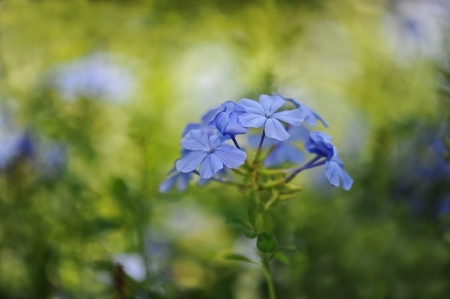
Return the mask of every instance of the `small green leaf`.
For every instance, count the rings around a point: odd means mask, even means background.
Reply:
[[[246,237],[250,239],[254,239],[253,238],[257,237],[257,233],[252,231],[244,231],[245,238]]]
[[[290,250],[290,251],[294,250],[298,250],[299,248],[298,246],[291,244],[287,244],[289,245],[285,245],[278,248],[280,250]]]
[[[235,253],[231,253],[224,256],[225,259],[237,261],[250,263],[257,264],[257,263],[244,256],[240,254]]]
[[[235,218],[234,218],[227,221],[227,225],[232,226],[230,227],[238,228],[244,230],[252,230],[252,229],[249,224],[239,219]]]
[[[261,251],[266,253],[270,253],[276,250],[277,246],[277,241],[274,236],[268,233],[264,232],[263,232],[258,235],[257,244],[257,248]]]
[[[274,257],[282,263],[286,265],[289,265],[290,263],[289,258],[284,254],[280,252],[277,252]]]

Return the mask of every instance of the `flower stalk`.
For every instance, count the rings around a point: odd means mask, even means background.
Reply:
[[[265,215],[280,203],[293,198],[303,189],[289,184],[297,175],[306,170],[325,165],[325,174],[332,185],[338,186],[342,183],[343,189],[350,189],[353,181],[344,170],[344,166],[338,155],[337,150],[331,142],[331,137],[322,132],[312,131],[305,125],[314,126],[318,123],[329,126],[322,118],[309,108],[294,100],[275,94],[271,96],[261,95],[258,102],[244,98],[237,103],[229,101],[209,111],[203,116],[201,124],[189,124],[183,132],[181,158],[176,162],[174,170],[179,173],[171,176],[161,184],[165,193],[180,180],[177,186],[185,187],[192,174],[199,176],[202,184],[209,181],[235,186],[248,192],[249,217],[247,222],[240,220],[239,224],[247,238],[257,238],[256,243],[270,299],[276,299],[275,287],[270,267],[270,263],[278,251],[292,246],[278,246],[278,241],[271,233],[265,222]],[[241,148],[236,139],[237,134],[246,134],[249,128],[261,128],[261,134],[255,145],[248,139],[250,148],[254,147],[255,151],[252,161],[248,158],[247,149]],[[298,147],[298,143],[303,143],[306,152],[315,156],[304,164],[305,155]],[[242,261],[257,263],[238,254],[234,254]],[[281,108],[286,105],[293,105],[294,109]]]

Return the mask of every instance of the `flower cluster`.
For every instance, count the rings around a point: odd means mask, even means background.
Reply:
[[[95,53],[76,60],[58,65],[50,72],[50,80],[49,85],[57,91],[63,100],[71,101],[80,98],[98,99],[118,103],[126,102],[131,96],[135,87],[135,81],[131,72],[127,69],[118,64],[112,55],[104,53]]]
[[[38,172],[41,176],[50,176],[57,173],[61,169],[65,163],[65,148],[60,144],[54,141],[44,139],[36,133],[30,128],[25,128],[20,126],[14,121],[14,117],[9,109],[5,109],[1,106],[0,111],[0,175],[9,171],[21,163],[25,163]]]
[[[211,180],[248,187],[251,183],[248,178],[256,173],[273,173],[277,175],[267,177],[265,186],[285,185],[291,181],[296,175],[304,170],[325,165],[325,174],[332,186],[342,186],[346,191],[351,188],[353,181],[344,169],[344,164],[339,158],[337,150],[328,134],[317,131],[311,131],[309,127],[316,126],[319,122],[328,127],[327,122],[311,109],[294,99],[286,98],[278,94],[260,95],[259,102],[249,99],[242,99],[238,102],[228,101],[208,111],[202,118],[200,123],[191,123],[187,125],[183,133],[181,144],[182,148],[181,155],[168,177],[160,186],[160,192],[166,192],[176,185],[179,190],[184,190],[194,175],[200,176],[200,184]],[[252,159],[248,159],[251,153],[240,146],[236,137],[248,133],[247,144],[249,149],[256,149]],[[244,177],[241,182],[229,178],[229,169]],[[305,153],[301,151],[299,146],[303,142],[305,152],[314,155],[310,161],[305,163]],[[265,180],[258,180],[262,185]],[[260,133],[254,134],[259,129]]]

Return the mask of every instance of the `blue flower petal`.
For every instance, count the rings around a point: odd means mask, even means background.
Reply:
[[[202,123],[202,124],[206,125],[210,123],[214,118],[221,110],[221,106],[218,106],[211,109],[203,115],[201,119]]]
[[[304,119],[301,112],[297,109],[293,110],[288,110],[280,112],[275,113],[272,117],[285,122],[294,126],[298,126],[302,123]]]
[[[226,113],[219,113],[212,122],[215,124],[217,129],[223,134],[227,127],[229,119],[229,115]]]
[[[209,149],[209,141],[208,134],[203,130],[190,130],[183,138],[180,143],[184,149],[197,151],[199,150],[204,151],[208,151]]]
[[[192,177],[192,173],[179,173],[178,177],[179,177],[178,181],[177,188],[179,191],[184,191],[187,187],[188,184]]]
[[[242,107],[244,107],[245,111],[245,112],[258,114],[261,115],[265,115],[265,113],[264,109],[261,105],[261,104],[253,100],[247,99],[242,99],[237,103]]]
[[[268,119],[264,116],[258,114],[252,113],[244,113],[238,117],[239,122],[245,127],[252,127],[257,128],[261,127],[266,121]]]
[[[191,130],[200,130],[205,125],[194,123],[188,123],[182,133],[182,137],[186,136]]]
[[[248,136],[247,140],[250,147],[255,148],[257,148],[259,145],[261,138],[261,134],[253,134],[249,136]],[[266,137],[263,143],[263,148],[266,148],[270,146],[274,145],[278,143],[278,140]]]
[[[225,134],[232,135],[241,134],[245,134],[248,130],[248,128],[243,126],[239,121],[238,118],[238,114],[236,113],[232,113],[231,115],[230,113],[229,121],[227,126],[223,133]]]
[[[171,175],[159,185],[159,192],[164,193],[168,192],[177,182],[177,188],[180,192],[181,191],[185,190],[188,184],[192,177],[192,173],[187,173],[175,172],[177,173]]]
[[[308,139],[310,134],[310,132],[308,128],[305,127],[307,126],[301,125],[297,127],[291,126],[288,127],[287,130],[290,135],[289,141],[291,142],[300,141],[304,141]]]
[[[274,149],[264,161],[264,166],[269,167],[278,166],[288,162],[290,163],[297,164],[304,162],[305,158],[304,154],[300,150],[294,146],[284,141],[276,145]]]
[[[177,174],[176,174],[174,175],[173,175],[164,180],[159,186],[159,192],[161,193],[165,193],[169,191],[173,186],[176,182],[178,177],[177,178]]]
[[[338,162],[331,160],[330,160],[325,163],[325,173],[330,183],[334,186],[340,186],[340,182],[342,179],[342,185],[343,189],[348,191],[351,187],[353,183],[353,179],[352,179]]]
[[[331,185],[338,187],[340,186],[340,171],[339,171],[341,167],[336,163],[333,161],[330,160],[326,162],[325,167],[325,173]]]
[[[208,155],[204,160],[200,168],[200,174],[201,178],[206,179],[212,178],[214,174],[218,171],[223,168],[223,164],[219,158],[218,156],[213,153],[213,154]]]
[[[266,95],[262,95],[259,97],[259,101],[264,110],[265,114],[271,115],[274,113],[284,105],[285,101],[280,97],[276,95],[272,96]]]
[[[301,111],[305,121],[308,125],[315,126],[317,125],[317,120],[319,120],[325,127],[329,126],[327,122],[315,112],[310,108],[307,106],[302,104],[296,100],[291,98],[286,98],[280,95],[282,97],[287,101],[291,102],[297,108]]]
[[[271,118],[266,120],[264,131],[265,129],[265,133],[269,138],[273,138],[279,140],[286,140],[290,136],[281,122],[275,119]]]
[[[347,191],[350,190],[353,184],[353,180],[344,169],[341,168],[340,172],[342,181],[342,188]]]
[[[217,147],[214,153],[218,156],[223,163],[223,164],[229,168],[234,169],[240,166],[244,163],[246,158],[246,154],[245,152],[234,147],[230,145],[224,144],[222,144],[218,147]]]
[[[207,152],[199,151],[193,151],[188,154],[180,159],[176,162],[176,169],[181,172],[186,173],[191,172],[197,168],[205,159],[208,155],[208,153]]]

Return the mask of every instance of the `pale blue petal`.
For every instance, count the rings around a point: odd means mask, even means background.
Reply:
[[[184,149],[198,151],[198,150],[205,151],[209,151],[210,148],[208,134],[203,130],[190,130],[183,138],[180,143]]]
[[[325,167],[325,172],[328,179],[333,186],[339,186],[340,184],[341,179],[342,181],[342,187],[343,189],[348,191],[352,187],[353,181],[353,180],[338,162],[331,160],[326,162]]]
[[[229,114],[224,112],[220,112],[222,113],[219,113],[213,121],[213,122],[220,133],[224,134],[224,132],[228,124],[229,120]]]
[[[182,134],[182,138],[183,137],[192,130],[198,130],[203,128],[204,126],[205,125],[194,123],[188,123],[185,128]]]
[[[286,143],[282,145],[282,151],[285,157],[286,161],[295,164],[299,164],[305,161],[305,156],[303,152],[301,151],[296,147],[290,144]]]
[[[214,174],[218,171],[223,168],[223,164],[219,158],[218,156],[213,153],[214,154],[209,154],[204,160],[200,168],[200,174],[201,178],[206,179],[213,177]]]
[[[253,134],[249,136],[248,136],[247,140],[250,147],[257,148],[259,145],[261,138],[261,134]],[[277,140],[267,137],[264,139],[263,146],[261,147],[266,148],[275,144],[279,141]]]
[[[340,166],[336,163],[332,161],[327,161],[325,164],[325,173],[331,185],[338,187],[340,186]]]
[[[181,172],[186,173],[191,172],[197,168],[203,161],[208,155],[208,153],[203,151],[194,151],[179,159],[176,163],[176,169]]]
[[[220,106],[218,106],[211,109],[203,115],[201,119],[202,123],[202,124],[206,125],[210,123],[214,118],[221,110],[223,108]]]
[[[285,163],[299,164],[304,162],[305,158],[304,154],[298,149],[294,146],[284,141],[277,144],[273,150],[265,160],[263,165],[267,167],[277,166],[281,165]]]
[[[302,104],[298,101],[294,99],[290,98],[285,98],[283,97],[285,100],[291,102],[297,108],[301,111],[305,121],[308,125],[315,126],[317,125],[317,120],[319,120],[326,127],[328,127],[328,123],[321,117],[309,107]]]
[[[341,174],[342,184],[342,188],[347,191],[350,190],[353,184],[353,180],[344,169],[341,168]]]
[[[266,121],[264,130],[267,137],[272,138],[279,140],[286,140],[290,136],[280,121],[279,121],[275,119],[271,118]]]
[[[308,107],[304,105],[301,105],[299,108],[304,116],[305,122],[312,126],[316,126],[318,119],[325,127],[329,127],[328,123],[321,117],[311,109]]]
[[[276,113],[272,115],[272,117],[285,122],[294,126],[298,126],[302,123],[304,119],[301,112],[297,109],[293,110],[288,110]]]
[[[245,134],[248,130],[248,128],[244,127],[238,120],[238,114],[236,113],[231,113],[229,117],[229,121],[225,129],[222,133],[223,134],[230,135]]]
[[[210,149],[210,150],[214,150],[217,147],[224,142],[231,139],[230,138],[229,136],[215,135],[213,135],[209,137]]]
[[[178,177],[177,178],[177,174],[174,175],[169,177],[165,180],[159,185],[159,192],[161,193],[165,193],[169,191],[173,186],[176,182]]]
[[[264,116],[253,113],[244,113],[238,117],[239,122],[245,127],[252,127],[257,128],[261,127],[266,121],[268,119]]]
[[[177,183],[177,189],[180,191],[184,191],[192,177],[192,173],[186,173],[176,172],[176,173],[172,175],[162,182],[159,187],[159,191],[162,193],[165,193],[172,189],[175,184]]]
[[[233,146],[225,144],[222,144],[218,147],[217,147],[214,153],[219,157],[223,164],[229,168],[233,169],[238,167],[242,165],[245,161],[246,157],[246,153],[243,151],[238,149]]]
[[[301,125],[296,127],[292,126],[289,126],[287,130],[290,135],[290,137],[288,140],[291,142],[300,141],[304,141],[308,139],[310,134],[310,130],[303,125]]]
[[[259,101],[264,110],[265,114],[271,115],[274,113],[284,105],[285,101],[280,97],[276,95],[272,96],[266,95],[262,95],[259,97]]]
[[[238,104],[245,109],[245,112],[258,114],[261,115],[265,115],[265,112],[261,104],[253,100],[247,99],[241,99]]]

